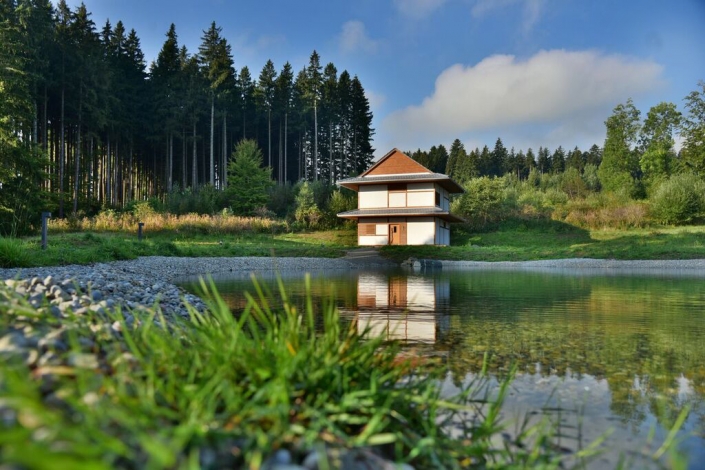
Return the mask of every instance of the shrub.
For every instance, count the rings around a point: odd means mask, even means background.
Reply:
[[[466,186],[466,193],[454,201],[452,208],[454,212],[467,219],[470,226],[477,228],[484,228],[492,223],[500,221],[507,215],[504,204],[504,185],[503,180],[496,178],[481,177],[469,181]]]
[[[17,239],[0,237],[0,268],[23,267],[30,266],[30,257],[26,249],[22,245],[21,241]]]
[[[654,218],[660,222],[675,225],[689,223],[705,215],[705,182],[697,176],[691,173],[683,173],[672,177],[664,181],[658,186],[651,199],[651,208]]]
[[[307,228],[316,228],[321,220],[322,214],[315,202],[313,187],[307,182],[303,182],[296,197],[296,203],[295,218],[297,222]]]
[[[325,224],[330,227],[344,224],[344,219],[337,217],[338,213],[356,209],[357,205],[357,200],[354,194],[350,194],[350,191],[346,190],[338,190],[333,191],[327,204],[324,213]]]

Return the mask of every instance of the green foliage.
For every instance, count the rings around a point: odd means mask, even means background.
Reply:
[[[661,183],[655,191],[651,199],[651,207],[654,217],[663,223],[675,225],[689,223],[705,216],[705,182],[699,177],[691,173],[675,175]]]
[[[598,165],[591,163],[587,163],[583,170],[582,176],[588,189],[593,192],[597,192],[601,189],[601,185],[598,174]]]
[[[234,213],[242,215],[254,215],[257,209],[266,206],[269,199],[268,191],[274,184],[271,178],[271,168],[262,168],[262,153],[254,140],[242,140],[238,144],[234,153],[234,159],[228,164],[228,185],[226,192],[231,204]]]
[[[332,192],[332,193],[324,211],[324,219],[327,227],[333,227],[344,224],[346,220],[337,217],[337,214],[343,212],[353,210],[357,208],[357,195],[346,189],[340,189]]]
[[[30,266],[30,254],[18,239],[10,238],[0,237],[0,268],[25,267]]]
[[[698,89],[690,93],[685,99],[686,102],[685,107],[688,112],[682,127],[681,134],[684,138],[683,147],[681,151],[681,157],[687,169],[701,175],[705,175],[705,81],[702,80],[698,82]]]
[[[267,208],[279,217],[286,218],[291,215],[293,218],[293,212],[295,205],[296,192],[294,186],[287,182],[288,183],[272,186],[269,191],[269,199],[267,204]]]
[[[298,223],[307,228],[316,228],[319,224],[321,220],[322,214],[315,201],[314,193],[311,183],[303,182],[300,187],[296,199],[295,219]]]
[[[479,228],[485,227],[489,224],[503,219],[506,215],[504,208],[504,181],[499,178],[491,178],[485,176],[471,180],[467,183],[465,187],[466,192],[454,201],[452,208],[453,212],[466,219],[470,225]]]
[[[615,192],[625,192],[633,197],[639,193],[638,175],[640,170],[638,153],[635,148],[638,133],[640,128],[639,111],[635,108],[631,99],[625,104],[620,104],[614,108],[613,114],[605,122],[607,133],[605,142],[602,161],[599,168],[598,173],[603,189]]]
[[[190,213],[209,215],[213,215],[222,211],[229,203],[228,194],[220,191],[210,184],[207,184],[195,189],[191,188],[181,189],[178,186],[167,194],[163,204],[158,203],[160,212],[166,212],[177,215],[192,214]]]

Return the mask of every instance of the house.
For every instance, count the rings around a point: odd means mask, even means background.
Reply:
[[[463,220],[450,214],[449,195],[455,193],[464,193],[463,188],[448,176],[431,171],[397,149],[393,149],[360,176],[338,181],[338,185],[358,192],[358,209],[340,213],[338,217],[358,220],[358,245],[450,245],[450,223]]]

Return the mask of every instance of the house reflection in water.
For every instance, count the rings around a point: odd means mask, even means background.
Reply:
[[[404,274],[392,275],[388,273],[359,273],[357,289],[357,325],[360,332],[369,327],[372,335],[384,335],[389,339],[395,339],[413,343],[434,343],[437,338],[437,330],[445,330],[444,325],[448,320],[448,314],[450,285],[448,278],[438,277],[408,276]]]

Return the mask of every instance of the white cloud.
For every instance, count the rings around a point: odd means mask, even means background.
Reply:
[[[371,39],[367,34],[365,26],[361,21],[352,20],[343,24],[342,31],[339,38],[340,47],[343,53],[353,53],[358,52],[373,53],[378,49],[378,42]]]
[[[394,4],[399,11],[406,16],[416,19],[421,19],[426,17],[431,13],[441,7],[447,0],[394,0]]]
[[[499,10],[520,5],[522,9],[522,30],[525,34],[531,31],[535,25],[540,19],[543,13],[547,0],[478,0],[473,6],[471,10],[472,16],[476,18],[480,18],[485,16],[496,10]]]
[[[401,145],[414,146],[430,137],[440,143],[461,135],[470,135],[492,130],[504,138],[508,130],[519,131],[521,127],[540,126],[544,137],[567,139],[583,128],[593,130],[600,127],[615,105],[631,97],[654,90],[661,85],[662,67],[655,62],[616,55],[605,55],[595,51],[578,51],[553,50],[540,52],[524,61],[510,55],[497,55],[486,58],[474,66],[453,65],[441,73],[436,80],[434,92],[421,103],[393,112],[383,120],[379,133],[385,135],[385,140],[396,141]],[[562,142],[565,147],[572,142]]]
[[[368,100],[371,109],[373,113],[386,102],[386,96],[380,93],[374,92],[368,89],[365,90],[365,95]]]

